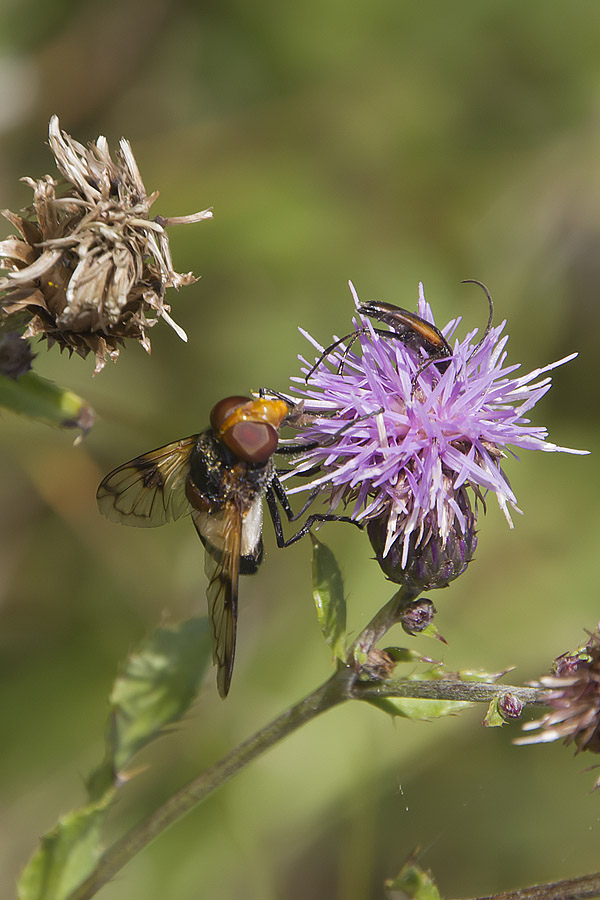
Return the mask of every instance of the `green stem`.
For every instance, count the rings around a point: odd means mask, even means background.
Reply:
[[[352,687],[352,698],[362,700],[395,697],[489,703],[495,699],[509,693],[528,705],[546,705],[547,688],[513,686],[504,684],[494,684],[487,682],[474,682],[451,680],[414,681],[408,680],[391,680],[383,682],[362,682],[357,680]]]
[[[356,656],[356,651],[367,654],[380,639],[399,621],[400,615],[418,596],[421,591],[405,588],[400,588],[385,606],[380,609],[368,624],[361,632],[348,651],[348,659],[351,663]]]
[[[543,689],[474,682],[444,681],[416,681],[360,682],[353,667],[341,667],[326,683],[289,709],[171,797],[145,821],[131,830],[104,853],[92,874],[70,894],[67,900],[88,900],[131,859],[169,826],[181,818],[234,775],[281,740],[323,712],[350,699],[397,697],[470,701],[488,703],[496,697],[510,692],[528,705],[539,705],[544,703]],[[507,900],[516,900],[520,895],[507,895]]]
[[[562,881],[537,885],[530,887],[478,898],[478,900],[589,900],[600,897],[600,872]]]
[[[284,738],[323,712],[351,698],[351,684],[355,677],[355,671],[341,667],[326,683],[289,709],[171,797],[146,820],[127,833],[107,850],[99,860],[94,870],[69,896],[66,900],[88,900],[105,884],[131,859],[157,836],[201,802],[210,794],[251,762]]]

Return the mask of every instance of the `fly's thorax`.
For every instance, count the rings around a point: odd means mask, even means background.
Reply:
[[[246,509],[256,497],[264,493],[273,474],[273,465],[270,459],[265,465],[253,465],[238,459],[214,434],[211,429],[200,434],[197,443],[190,457],[190,469],[186,489],[188,500],[194,508],[206,510],[217,509],[235,499],[242,510]]]

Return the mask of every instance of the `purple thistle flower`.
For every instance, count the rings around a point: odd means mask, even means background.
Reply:
[[[359,315],[354,320],[355,327],[367,330],[359,337],[362,354],[349,351],[343,344],[331,351],[308,378],[293,377],[295,393],[304,400],[304,411],[314,419],[303,429],[299,440],[312,445],[297,458],[292,474],[299,475],[318,465],[319,475],[287,493],[318,489],[327,492],[330,508],[351,504],[351,516],[357,520],[386,521],[384,547],[378,555],[385,561],[392,547],[402,569],[406,568],[410,555],[435,536],[443,548],[450,536],[474,534],[474,520],[465,503],[465,488],[471,488],[477,498],[492,490],[511,528],[510,506],[519,513],[516,497],[499,462],[511,452],[508,447],[585,454],[547,442],[547,428],[530,424],[527,414],[552,386],[548,372],[576,357],[576,353],[519,377],[513,377],[519,365],[507,365],[505,322],[491,329],[479,346],[475,344],[476,330],[453,342],[451,358],[443,359],[444,369],[435,362],[423,369],[428,354],[406,346],[403,340],[378,336],[370,320]],[[433,313],[419,284],[418,316],[434,325]],[[453,320],[441,331],[449,342],[460,320]],[[324,348],[301,328],[302,332],[321,355]],[[305,377],[311,370],[311,362],[299,356]],[[351,282],[350,288],[358,308],[359,299]]]

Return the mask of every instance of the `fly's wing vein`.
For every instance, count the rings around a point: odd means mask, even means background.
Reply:
[[[192,508],[191,513],[196,528],[205,546],[205,572],[208,578],[207,597],[213,642],[213,660],[217,667],[217,685],[220,696],[224,698],[229,693],[235,655],[242,520],[242,514],[233,501],[218,512],[208,514]],[[219,531],[219,547],[215,546],[207,532],[206,521],[210,521],[210,531]]]
[[[189,469],[189,459],[198,439],[198,435],[192,435],[137,457],[116,468],[103,479],[97,491],[97,501],[101,513],[109,519],[127,525],[141,527],[155,527],[175,519],[189,511],[189,503],[186,497],[185,484]]]

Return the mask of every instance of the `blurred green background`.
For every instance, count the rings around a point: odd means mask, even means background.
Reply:
[[[285,390],[305,347],[298,324],[323,341],[347,329],[352,310],[348,277],[362,295],[414,308],[420,279],[440,323],[463,314],[463,330],[485,322],[484,299],[464,278],[483,279],[496,299],[496,320],[509,319],[509,359],[528,370],[578,349],[581,357],[555,374],[556,385],[532,416],[559,444],[597,450],[600,206],[600,6],[583,0],[413,2],[310,0],[304,3],[246,2],[3,0],[0,51],[1,206],[19,210],[32,196],[17,178],[55,172],[45,139],[52,112],[77,140],[130,138],[148,191],[161,190],[152,212],[178,216],[213,205],[215,221],[170,230],[175,269],[203,276],[196,285],[168,298],[191,341],[184,346],[165,324],[153,329],[151,358],[135,345],[92,381],[93,364],[40,349],[36,370],[84,394],[100,416],[85,444],[74,449],[71,436],[4,414],[0,452],[0,710],[0,895],[12,897],[17,873],[57,816],[83,801],[83,778],[100,757],[110,683],[127,653],[160,623],[194,615],[205,605],[201,547],[188,520],[157,530],[121,529],[98,516],[93,493],[103,473],[134,455],[203,428],[215,400],[264,385]],[[107,900],[234,900],[363,900],[383,897],[382,883],[417,845],[447,897],[470,896],[598,870],[600,793],[589,793],[595,774],[581,772],[594,761],[560,747],[514,748],[516,729],[483,730],[483,710],[431,724],[393,722],[374,709],[358,705],[333,711],[278,747],[149,848],[99,895]],[[525,454],[505,466],[525,514],[510,532],[494,501],[480,523],[478,556],[463,578],[435,599],[448,648],[415,638],[412,645],[457,667],[518,668],[508,678],[519,683],[545,670],[556,655],[580,643],[599,618],[596,590],[598,459]],[[231,696],[220,702],[212,673],[186,724],[142,756],[149,768],[125,790],[112,821],[115,835],[329,674],[330,658],[319,632],[310,597],[310,548],[307,541],[279,553],[268,526],[266,560],[257,577],[243,580],[237,663]],[[362,534],[330,525],[318,534],[339,554],[355,630],[391,595]]]

